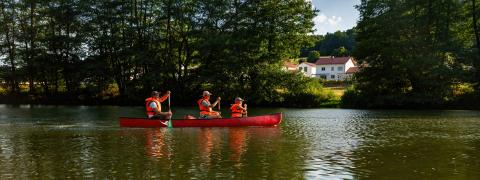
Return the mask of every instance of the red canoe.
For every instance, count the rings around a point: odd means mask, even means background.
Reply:
[[[227,127],[250,126],[273,126],[277,125],[281,122],[282,116],[281,112],[276,114],[257,116],[246,117],[236,118],[230,118],[208,119],[172,119],[172,126],[175,127]],[[123,127],[166,127],[165,120],[154,120],[143,118],[120,117],[120,126]]]

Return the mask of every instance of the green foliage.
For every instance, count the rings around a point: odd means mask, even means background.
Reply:
[[[6,95],[7,93],[7,89],[6,89],[2,86],[0,86],[0,95]]]
[[[463,10],[461,2],[455,0],[439,1],[398,1],[394,0],[380,1],[363,1],[358,7],[360,14],[360,20],[356,28],[358,33],[357,38],[357,44],[354,54],[357,60],[363,67],[356,76],[357,82],[355,89],[346,92],[343,102],[347,105],[354,105],[366,107],[437,107],[447,103],[451,98],[453,84],[468,80],[463,75],[467,73],[471,64],[467,63],[465,53],[469,47],[465,47],[462,30],[467,19],[460,18]]]
[[[306,77],[300,73],[294,73],[283,71],[277,66],[268,66],[259,72],[258,76],[255,80],[255,85],[259,85],[259,87],[253,87],[250,96],[256,104],[271,105],[287,107],[318,107],[335,101],[336,97],[333,92],[323,88],[323,87],[319,79],[310,78]]]
[[[311,51],[319,51],[323,55],[332,56],[338,56],[338,50],[342,47],[347,51],[346,55],[350,54],[347,52],[351,52],[355,49],[356,43],[355,39],[357,35],[355,28],[344,31],[338,31],[334,33],[328,33],[325,35],[317,35],[312,37],[315,39],[315,46],[306,46],[308,47],[301,50],[301,57],[307,57]],[[343,56],[344,54],[340,55]]]
[[[316,51],[310,51],[309,56],[308,54],[307,61],[309,62],[313,62],[317,61],[320,57],[321,56],[320,52]]]
[[[257,1],[209,0],[203,1],[187,0],[154,1],[150,0],[136,1],[55,0],[51,1],[0,1],[0,36],[1,52],[7,54],[0,57],[6,65],[5,78],[13,91],[18,93],[18,81],[30,81],[29,96],[50,97],[62,95],[80,96],[84,99],[109,99],[113,96],[117,96],[127,102],[145,98],[151,90],[171,90],[176,100],[191,105],[201,91],[207,88],[220,96],[229,97],[251,95],[260,105],[285,99],[286,95],[278,92],[284,90],[293,91],[291,84],[277,81],[282,78],[303,87],[303,76],[297,75],[284,77],[285,73],[275,70],[283,58],[295,58],[299,56],[300,48],[312,45],[313,40],[311,35],[315,13],[310,3],[303,0]]]
[[[330,90],[323,88],[322,84],[316,79],[308,79],[306,85],[303,89],[299,89],[294,93],[288,94],[288,98],[286,98],[286,104],[295,107],[320,107],[318,106],[327,107],[335,107],[339,104],[338,101],[338,97]]]
[[[343,46],[339,48],[334,50],[333,55],[333,56],[340,57],[345,57],[350,56],[350,54],[348,50],[344,47]]]

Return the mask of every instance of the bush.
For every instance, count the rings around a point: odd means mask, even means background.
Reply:
[[[264,69],[257,79],[256,84],[260,86],[253,91],[251,97],[256,100],[256,104],[293,107],[320,107],[325,105],[332,106],[338,105],[339,99],[331,90],[324,88],[320,79],[306,77],[300,73],[295,73],[278,70],[281,68],[276,68],[272,66]]]
[[[0,95],[6,95],[8,93],[6,88],[5,88],[2,86],[0,86]]]

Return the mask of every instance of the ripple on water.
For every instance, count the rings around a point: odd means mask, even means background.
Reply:
[[[466,175],[475,179],[480,176],[478,172],[478,164],[480,144],[480,113],[469,111],[384,111],[325,109],[283,109],[265,110],[261,114],[281,111],[285,114],[283,124],[275,128],[186,128],[174,129],[122,128],[118,127],[118,116],[136,116],[143,115],[143,108],[121,107],[23,107],[15,108],[0,106],[0,179],[29,179],[33,177],[48,179],[62,178],[81,179],[100,179],[104,178],[133,179],[140,178],[179,179],[243,179],[255,177],[263,179],[326,179],[387,178],[385,174],[405,179],[435,179],[446,177],[453,179],[465,179]],[[193,111],[189,108],[183,111],[180,107],[176,114]]]

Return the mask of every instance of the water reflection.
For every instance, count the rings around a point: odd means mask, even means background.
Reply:
[[[234,162],[235,167],[240,168],[242,164],[240,160],[241,160],[242,155],[246,150],[247,146],[247,133],[245,129],[246,128],[230,128],[229,131],[229,147],[231,151],[231,155],[230,160]]]
[[[218,148],[219,143],[220,139],[218,132],[217,132],[212,128],[201,128],[198,140],[199,146],[199,153],[203,162],[202,165],[206,166],[210,166],[211,164],[212,158],[212,154],[215,148]]]
[[[118,128],[118,116],[133,116],[144,113],[142,108],[120,107],[110,107],[0,106],[0,179],[104,179],[109,178],[130,179],[325,179],[399,178],[400,179],[480,179],[480,112],[472,111],[373,111],[330,109],[257,109],[251,111],[252,115],[282,111],[285,115],[284,121],[279,127],[203,128],[159,128],[155,129],[141,128]],[[182,109],[178,108],[178,115]]]
[[[363,128],[354,132],[364,141],[353,152],[353,159],[356,177],[381,178],[390,178],[394,175],[398,175],[405,179],[413,178],[430,179],[435,179],[440,177],[448,179],[478,179],[480,175],[479,171],[471,171],[474,169],[480,169],[480,164],[478,158],[478,150],[475,154],[470,151],[473,146],[468,144],[468,141],[478,139],[480,134],[478,130],[480,117],[464,116],[462,111],[443,111],[439,112],[431,111],[369,111],[368,119],[364,119],[358,123]],[[468,156],[473,154],[473,158]]]
[[[145,146],[147,155],[152,157],[159,158],[167,157],[168,159],[170,156],[170,152],[168,147],[164,147],[167,145],[168,146],[165,141],[166,137],[167,137],[166,134],[168,129],[164,128],[159,128],[155,129],[150,129],[146,130],[146,141]]]

